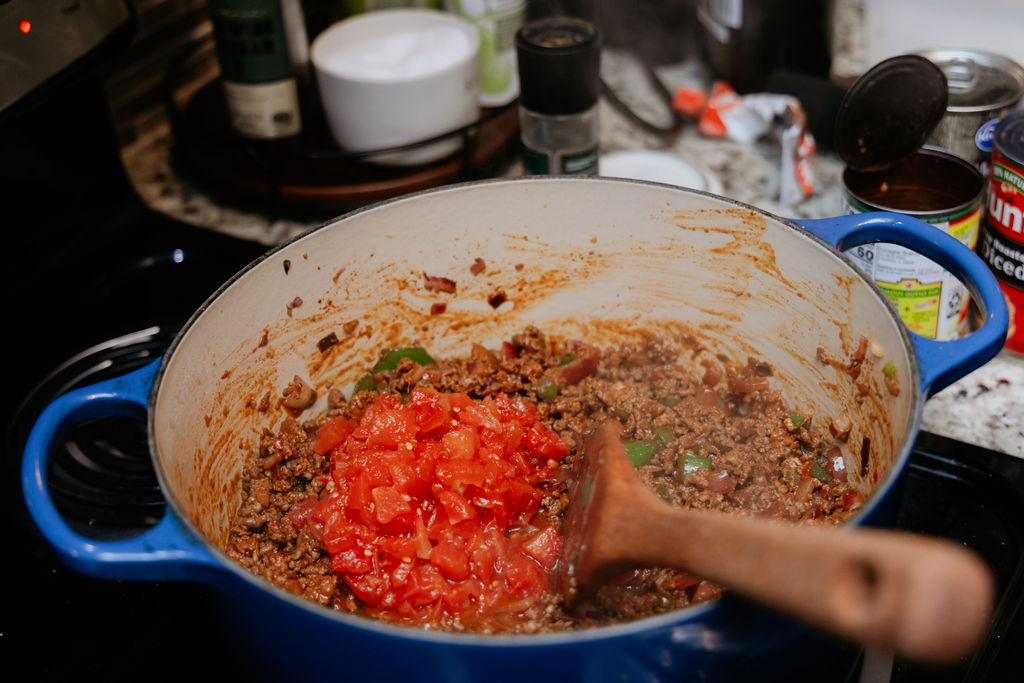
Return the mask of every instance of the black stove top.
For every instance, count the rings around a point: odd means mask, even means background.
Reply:
[[[2,525],[8,551],[2,564],[8,595],[0,612],[0,645],[7,670],[29,670],[35,679],[64,680],[90,674],[107,681],[181,678],[199,673],[232,676],[235,664],[225,657],[229,635],[218,630],[207,587],[173,583],[163,584],[99,581],[64,569],[30,520],[20,491],[20,460],[25,438],[40,410],[56,396],[72,388],[126,373],[160,356],[184,321],[217,287],[267,248],[171,220],[144,207],[128,186],[119,167],[113,163],[92,179],[85,168],[72,189],[47,181],[45,192],[26,187],[21,195],[30,209],[15,213],[5,273],[10,300],[8,331],[15,344],[0,397],[5,424]],[[979,552],[997,573],[1000,599],[993,632],[976,656],[954,668],[932,669],[898,661],[855,665],[847,681],[1008,681],[1019,675],[1020,645],[1024,643],[1024,617],[1019,614],[1024,590],[1024,461],[929,434],[920,434],[910,464],[898,522],[901,528],[959,540]],[[59,509],[80,533],[106,539],[124,537],[156,522],[165,510],[146,448],[144,423],[119,417],[90,423],[69,434],[52,458],[52,492]]]

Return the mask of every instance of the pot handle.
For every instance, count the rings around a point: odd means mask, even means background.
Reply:
[[[920,253],[943,267],[963,282],[982,312],[984,321],[981,327],[961,339],[945,341],[937,341],[909,332],[919,365],[921,389],[924,396],[930,396],[991,360],[1004,346],[1009,321],[1007,305],[997,282],[987,266],[971,249],[955,238],[921,220],[901,214],[888,212],[872,212],[821,219],[793,221],[842,252],[868,242],[894,243]]]
[[[155,526],[133,538],[114,541],[101,541],[85,537],[77,533],[64,521],[50,496],[47,479],[47,464],[52,447],[72,426],[99,417],[124,416],[144,419],[148,398],[160,361],[154,362],[120,377],[70,391],[51,402],[39,416],[26,442],[21,474],[23,492],[30,514],[45,538],[55,549],[64,563],[78,572],[98,578],[154,581],[198,579],[220,565],[169,509]]]

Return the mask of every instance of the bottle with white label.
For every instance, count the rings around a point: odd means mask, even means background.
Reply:
[[[253,140],[279,140],[297,136],[301,130],[298,88],[287,41],[280,0],[207,0],[215,35],[216,48],[231,124],[240,135]]]

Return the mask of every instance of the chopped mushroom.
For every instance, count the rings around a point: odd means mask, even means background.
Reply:
[[[885,352],[884,348],[873,335],[869,340],[869,345],[868,345],[870,353],[876,358],[880,358],[884,356]]]
[[[282,393],[282,405],[287,408],[293,411],[300,412],[311,406],[315,399],[315,393],[312,388],[296,375],[293,379],[285,388]]]
[[[844,411],[833,419],[829,426],[830,432],[835,439],[843,441],[847,440],[852,429],[852,422],[847,412]]]

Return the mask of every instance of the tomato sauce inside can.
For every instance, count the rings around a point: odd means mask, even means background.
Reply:
[[[988,212],[982,229],[978,253],[987,263],[1000,284],[1010,310],[1010,320],[1006,348],[1020,354],[1024,354],[1024,111],[1019,111],[1002,119],[995,131],[989,181]]]
[[[848,167],[843,174],[845,210],[849,213],[876,211],[891,211],[916,217],[952,235],[973,250],[978,240],[983,204],[985,179],[973,165],[960,158],[941,150],[925,147],[882,170],[862,172]],[[844,253],[866,274],[871,277],[897,308],[908,329],[922,336],[940,340],[957,339],[967,334],[970,297],[968,290],[956,277],[926,257],[898,245],[878,242],[859,246]]]

